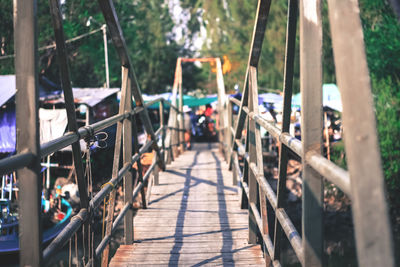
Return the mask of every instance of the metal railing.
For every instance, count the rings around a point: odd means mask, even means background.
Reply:
[[[0,171],[2,175],[16,170],[19,182],[19,216],[20,266],[42,266],[50,263],[54,254],[66,244],[80,228],[90,229],[91,219],[95,212],[108,195],[109,199],[105,235],[95,249],[89,250],[86,260],[86,266],[93,266],[95,258],[102,256],[102,266],[107,266],[109,258],[109,242],[118,224],[124,221],[124,244],[133,244],[133,201],[141,191],[143,208],[147,207],[146,196],[144,189],[145,183],[149,181],[148,197],[151,191],[151,183],[158,184],[158,172],[165,169],[165,160],[170,162],[173,157],[171,148],[183,142],[172,143],[171,139],[174,131],[182,132],[182,127],[176,124],[178,115],[181,114],[175,104],[169,104],[170,110],[168,127],[165,123],[164,99],[159,98],[145,104],[137,82],[114,7],[111,0],[98,0],[99,4],[111,36],[121,61],[122,73],[121,98],[118,114],[109,118],[81,128],[77,128],[74,99],[69,74],[62,19],[58,0],[49,0],[55,36],[58,59],[68,121],[68,132],[63,136],[40,146],[39,140],[38,99],[36,12],[37,1],[24,1],[16,0],[14,6],[15,36],[16,103],[17,131],[17,154],[0,161]],[[41,197],[40,160],[44,157],[72,145],[73,161],[80,198],[80,210],[54,240],[42,252]],[[88,191],[87,178],[84,173],[82,157],[79,140],[89,140],[102,130],[117,124],[112,173],[111,179],[95,194]],[[160,128],[154,133],[147,111],[147,107],[159,102],[160,110]],[[116,188],[123,179],[124,205],[117,217],[113,219],[116,194]],[[136,116],[140,117],[148,137],[146,142],[139,150],[136,123]],[[140,156],[152,149],[155,156],[149,169],[143,175]],[[132,165],[137,164],[137,181],[132,176]],[[132,100],[135,100],[136,107],[132,107]],[[93,241],[88,233],[89,243]],[[123,163],[120,168],[121,153]],[[161,139],[161,148],[157,144]],[[134,181],[138,182],[134,188]]]
[[[262,118],[258,110],[258,87],[257,83],[258,67],[271,1],[259,0],[243,93],[241,101],[226,98],[219,58],[217,62],[219,133],[221,147],[233,171],[233,183],[240,181],[243,207],[247,202],[249,211],[249,243],[256,243],[258,233],[274,266],[280,266],[283,232],[286,235],[303,266],[323,266],[322,212],[323,208],[323,177],[338,185],[352,200],[359,266],[394,266],[393,250],[386,204],[373,109],[369,104],[372,100],[357,1],[328,1],[337,78],[343,98],[343,121],[346,135],[345,142],[349,171],[341,169],[321,155],[322,143],[322,78],[321,57],[322,37],[321,0],[289,0],[284,81],[284,102],[283,121],[281,129]],[[132,201],[141,191],[143,207],[146,207],[146,195],[143,190],[144,183],[153,177],[154,183],[158,183],[158,171],[184,150],[182,77],[179,69],[183,59],[178,59],[168,124],[165,126],[163,101],[159,99],[144,104],[114,7],[111,0],[98,0],[115,47],[121,61],[122,73],[121,100],[118,115],[82,128],[77,127],[73,97],[69,75],[61,13],[58,0],[50,0],[50,4],[68,120],[68,133],[62,137],[40,146],[38,123],[38,96],[36,20],[37,1],[16,0],[14,8],[15,44],[17,143],[17,155],[0,161],[0,172],[4,174],[16,170],[19,181],[19,197],[20,265],[41,266],[49,263],[52,256],[83,226],[87,225],[94,212],[109,194],[111,201],[116,199],[116,186],[124,179],[124,206],[114,220],[114,200],[109,203],[105,236],[88,257],[87,265],[93,265],[95,257],[102,255],[102,265],[107,267],[109,256],[108,244],[118,224],[124,220],[124,244],[133,244],[133,220]],[[80,196],[81,209],[59,235],[42,252],[41,202],[40,159],[72,144],[73,159]],[[97,194],[90,198],[86,184],[79,143],[81,139],[91,138],[103,129],[116,124],[117,128],[112,174],[111,178]],[[285,210],[286,171],[289,150],[302,157],[303,170],[302,235],[297,232]],[[298,8],[300,4],[300,42],[302,109],[302,142],[289,135],[289,131]],[[279,157],[279,180],[276,194],[264,177],[260,127],[265,128],[270,134],[281,142]],[[154,132],[145,106],[160,102],[160,128]],[[139,150],[135,123],[136,115],[140,116],[149,138],[143,147]],[[143,176],[140,156],[151,148],[155,151],[156,156],[148,171]],[[267,205],[271,206],[275,213],[274,240],[270,238],[267,220]],[[132,165],[136,161],[138,170],[138,183],[133,189]],[[240,106],[237,121],[233,122],[232,105]],[[239,166],[238,153],[244,158],[244,169]],[[243,129],[246,129],[245,144],[241,143]],[[358,88],[356,99],[352,94],[353,88]],[[156,144],[161,135],[162,149]],[[135,143],[132,152],[132,135]],[[132,97],[137,107],[132,107]],[[119,166],[121,154],[123,165]]]
[[[342,1],[328,0],[330,24],[338,84],[342,94],[343,110],[342,116],[345,133],[345,146],[348,165],[348,172],[322,156],[322,25],[320,0],[288,0],[285,64],[283,89],[284,93],[283,119],[281,128],[261,117],[258,108],[258,93],[257,76],[262,74],[258,72],[258,64],[271,3],[271,0],[259,0],[251,47],[241,101],[231,98],[227,100],[228,125],[224,140],[227,145],[225,152],[233,173],[234,185],[240,180],[241,206],[249,209],[249,243],[261,242],[266,249],[267,262],[271,262],[275,266],[280,266],[283,235],[285,233],[302,266],[324,266],[323,245],[323,182],[324,178],[338,186],[351,200],[358,260],[360,266],[394,266],[394,258],[391,231],[384,191],[384,181],[381,168],[367,64],[357,1]],[[302,198],[302,225],[301,234],[296,230],[285,209],[288,152],[297,154],[302,160],[302,177],[303,181]],[[300,7],[300,87],[302,94],[301,115],[301,142],[289,134],[296,34],[299,5]],[[260,130],[261,126],[280,142],[279,161],[279,178],[276,194],[264,176],[262,147]],[[267,204],[271,207],[275,215],[274,232],[271,236],[267,218]],[[240,106],[237,120],[233,122],[232,105]],[[238,154],[243,158],[243,169],[239,165]],[[246,133],[244,145],[241,140],[244,129]],[[357,97],[353,92],[357,87]],[[259,234],[262,240],[256,240]]]

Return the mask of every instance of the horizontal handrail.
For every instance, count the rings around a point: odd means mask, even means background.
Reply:
[[[146,107],[148,107],[156,103],[160,102],[164,102],[165,100],[164,98],[160,97],[158,98],[157,98],[148,102],[143,105]]]
[[[255,203],[249,203],[249,205],[252,211],[255,218],[255,220],[259,229],[263,229],[263,226],[262,219]],[[260,233],[264,241],[264,242],[269,254],[273,256],[274,246],[271,239],[269,235],[262,232]],[[279,262],[274,263],[274,267],[278,267],[281,266]]]
[[[88,213],[87,209],[81,209],[78,214],[71,218],[71,220],[67,225],[60,233],[46,248],[43,252],[43,260],[44,262],[48,262],[53,254],[59,250],[66,244],[73,234],[77,232],[77,231],[82,225],[89,217],[89,213]]]
[[[229,97],[229,101],[238,106],[240,106],[241,105],[240,100],[237,99],[233,97]]]
[[[113,125],[120,121],[124,120],[130,116],[137,114],[143,111],[145,109],[142,107],[137,107],[129,112],[125,112],[124,114],[116,115],[98,122],[79,128],[77,132],[69,132],[62,136],[41,145],[40,150],[40,156],[41,158],[45,157],[70,145],[80,140],[93,136],[100,131]],[[21,168],[28,166],[31,162],[33,158],[33,154],[29,153],[22,153],[24,154],[19,154],[0,160],[0,175],[6,174]]]
[[[66,243],[79,228],[92,214],[92,212],[98,208],[106,196],[119,184],[126,173],[132,169],[132,165],[139,160],[141,155],[149,150],[154,141],[149,139],[142,147],[139,152],[133,155],[131,161],[124,164],[122,168],[120,169],[116,178],[110,179],[100,191],[90,200],[89,205],[89,212],[85,210],[84,214],[79,213],[73,217],[64,230],[60,232],[56,239],[53,240],[44,252],[44,259],[48,260],[51,255],[52,255],[66,244]],[[149,168],[148,172],[145,173],[149,176],[147,173],[151,172],[156,164],[156,160],[152,165],[154,165],[153,168]],[[134,191],[140,192],[141,186],[137,191],[138,186],[137,185]],[[161,132],[162,128],[161,127],[157,132]],[[75,219],[76,216],[79,220]],[[135,198],[135,192],[134,195]]]
[[[29,152],[25,152],[27,153],[18,154],[1,160],[0,163],[0,175],[2,175],[10,173],[16,170],[27,166],[31,164],[31,163],[34,159],[34,155]]]
[[[179,131],[186,131],[186,129],[182,129],[174,127],[168,126],[167,128],[172,130]]]
[[[94,135],[100,131],[117,123],[131,116],[140,113],[145,109],[142,107],[135,107],[132,111],[123,113],[119,115],[115,115],[111,117],[95,123],[91,125],[84,126],[78,129],[77,133],[70,132],[61,137],[60,137],[42,145],[41,148],[41,157],[44,157],[62,149],[81,139],[85,139]]]
[[[350,181],[350,177],[348,172],[335,164],[321,155],[314,152],[307,152],[306,159],[312,168],[331,182],[338,186],[340,189],[350,197],[351,197]],[[288,133],[282,131],[272,123],[263,118],[259,115],[253,112],[248,113],[248,115],[251,118],[259,125],[266,129],[273,137],[277,139],[283,144],[296,154],[301,157],[302,155],[302,146],[301,141],[294,137]],[[240,146],[244,151],[244,147],[239,140],[235,140],[238,146]]]
[[[108,235],[104,236],[104,237],[100,243],[97,247],[95,251],[95,256],[96,258],[99,257],[105,248],[106,246],[111,240],[112,235],[115,231],[122,220],[126,213],[131,207],[130,203],[126,203],[123,209],[122,209],[113,223],[111,233],[112,234]]]
[[[300,262],[302,263],[304,262],[303,255],[302,240],[298,232],[284,209],[280,208],[277,208],[277,199],[275,193],[265,178],[263,174],[258,173],[256,163],[249,163],[250,170],[253,172],[261,189],[263,194],[266,196],[278,219]],[[237,157],[234,157],[233,163],[236,169],[236,172],[243,187],[247,197],[249,200],[249,191],[248,184],[243,181],[243,176],[239,174],[241,173]],[[252,207],[253,213],[255,214],[256,220],[260,230],[262,229],[261,216],[260,218],[259,212],[254,210],[254,207]],[[262,234],[263,239],[266,243],[268,249],[268,239]],[[273,255],[273,244],[268,250],[270,254]],[[259,218],[257,220],[257,214]]]

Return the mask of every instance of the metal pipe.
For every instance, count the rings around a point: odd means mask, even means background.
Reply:
[[[12,172],[18,169],[23,168],[31,164],[34,159],[34,155],[33,154],[29,152],[25,152],[25,153],[18,154],[4,159],[0,161],[0,175],[4,175]]]
[[[276,210],[277,204],[277,200],[276,195],[271,187],[265,178],[263,174],[259,173],[258,172],[257,167],[255,163],[252,162],[248,164],[250,168],[254,174],[258,182],[258,183],[266,196],[270,203],[272,208],[275,210]]]
[[[230,96],[229,101],[238,106],[240,106],[240,101],[238,99],[231,97]]]
[[[148,102],[144,104],[144,108],[145,106],[146,108],[158,102],[161,102],[161,105],[164,100],[162,97],[158,97],[160,98],[157,98]]]
[[[279,141],[295,153],[299,156],[301,157],[302,155],[302,148],[301,141],[296,138],[292,136],[288,133],[284,132],[279,137]]]
[[[43,253],[43,261],[47,264],[51,263],[50,262],[51,257],[66,244],[71,237],[82,225],[87,219],[89,216],[87,209],[81,209],[78,214],[73,217],[72,218],[70,222],[46,248]]]
[[[159,136],[161,133],[164,127],[165,126],[160,126],[160,128],[153,134],[157,137],[159,137]]]
[[[304,265],[304,255],[302,243],[302,239],[289,218],[284,209],[280,208],[277,208],[275,212],[276,216],[278,219],[282,227],[298,258],[303,267]]]
[[[351,198],[352,197],[351,190],[350,176],[348,172],[327,159],[321,155],[314,152],[315,151],[310,151],[306,153],[306,160],[311,167],[331,182],[338,186],[341,190]]]
[[[122,179],[122,178],[126,172],[132,168],[132,164],[126,163],[122,169],[118,172],[118,176],[114,179],[110,179],[100,191],[91,199],[90,204],[91,210],[93,210],[97,209],[103,200],[111,191],[117,184],[119,184]]]
[[[45,251],[46,254],[45,259],[48,260],[51,255],[64,246],[71,236],[75,233],[88,217],[87,209],[81,209],[78,215],[74,216],[71,221],[58,236],[48,247]],[[125,173],[131,169],[132,163],[133,161],[137,161],[140,157],[140,154],[135,154],[132,158],[132,162],[124,164],[123,168],[119,171],[118,175],[115,179],[111,179],[93,198],[90,202],[89,206],[91,211],[97,209],[103,200],[111,191],[122,179]],[[149,178],[150,172],[154,169],[156,162],[154,162],[146,173],[143,179],[145,181]],[[133,198],[136,197],[143,184],[141,183],[134,190]],[[152,141],[147,142],[148,147],[151,145]],[[75,217],[82,220],[77,223]],[[97,254],[97,248],[96,250],[96,256]]]
[[[254,216],[259,230],[264,242],[267,249],[267,251],[271,258],[272,260],[274,257],[274,246],[271,239],[269,235],[267,234],[262,233],[261,229],[263,229],[263,226],[262,219],[255,203],[250,203],[250,206]],[[276,266],[281,266],[279,262],[280,261],[275,261],[273,265]]]
[[[103,32],[104,51],[105,62],[106,80],[106,88],[110,88],[109,73],[108,53],[108,46],[107,41],[106,26],[107,28],[106,24],[103,24],[101,28]]]
[[[127,212],[131,207],[130,203],[126,203],[124,207],[119,214],[113,223],[111,233],[111,235],[107,235],[102,239],[100,243],[97,247],[95,253],[95,258],[99,257],[105,248],[106,246],[111,240],[112,235],[115,231],[117,227],[120,223],[124,217]]]
[[[134,115],[139,113],[143,111],[143,107],[137,107],[131,111],[123,113],[124,114],[115,115],[111,117],[87,126],[84,126],[78,129],[77,133],[69,132],[63,136],[53,140],[46,143],[41,146],[41,154],[40,152],[41,157],[44,157],[55,152],[64,148],[79,140],[93,135],[104,129],[109,127],[126,118],[130,115]]]
[[[40,157],[42,158],[53,153],[62,149],[70,145],[75,142],[79,141],[80,138],[78,133],[74,132],[69,132],[63,136],[48,142],[42,145],[41,144],[40,153]]]

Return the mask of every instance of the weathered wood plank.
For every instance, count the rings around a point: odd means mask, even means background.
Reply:
[[[134,231],[135,241],[134,245],[122,245],[117,251],[109,266],[190,266],[194,265],[253,266],[265,266],[263,254],[259,245],[251,245],[247,243],[248,221],[248,210],[241,210],[238,204],[237,188],[231,186],[231,174],[226,163],[222,161],[220,153],[215,144],[210,148],[208,144],[195,144],[193,149],[182,154],[169,166],[168,170],[159,174],[159,185],[153,187],[149,207],[145,210],[139,210],[135,218],[135,227]]]

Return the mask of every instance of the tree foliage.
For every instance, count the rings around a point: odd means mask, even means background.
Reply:
[[[400,54],[400,25],[391,8],[388,2],[384,1],[360,0],[361,17],[363,25],[365,43],[369,70],[371,74],[372,86],[375,102],[378,130],[383,166],[387,187],[393,208],[398,208],[400,205],[400,197],[398,193],[400,189],[400,85],[400,59],[398,55]]]
[[[130,1],[116,0],[114,3],[138,80],[143,92],[150,93],[163,92],[172,86],[177,56],[189,56],[191,52],[176,43],[172,29],[174,25],[169,12],[168,5],[155,0],[141,1]],[[100,31],[94,34],[79,40],[68,45],[68,54],[72,84],[76,87],[99,87],[104,86],[105,80],[104,49],[102,32]],[[65,38],[69,39],[101,27],[105,22],[101,12],[96,1],[66,0],[62,7]],[[38,43],[40,47],[54,43],[54,36],[48,2],[47,0],[38,0]],[[5,49],[7,54],[13,54],[13,34],[12,1],[1,1],[0,6],[1,17],[0,30],[0,38],[4,37]],[[39,53],[40,62],[39,67],[40,73],[45,75],[55,82],[59,82],[59,77],[55,49],[47,49]],[[111,87],[119,87],[121,83],[121,74],[119,58],[108,35],[109,61]],[[2,60],[0,67],[0,74],[14,74],[13,58]],[[196,87],[196,81],[191,81],[191,86]],[[87,25],[90,17],[91,24]]]

